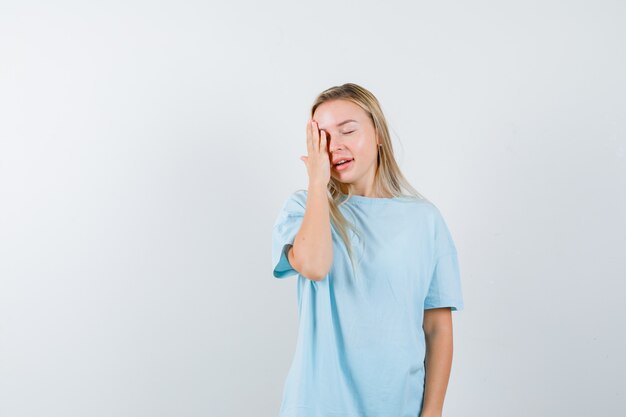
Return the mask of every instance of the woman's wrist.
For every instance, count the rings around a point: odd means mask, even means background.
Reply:
[[[308,187],[308,192],[319,192],[325,195],[327,191],[327,186],[326,184],[309,182]]]

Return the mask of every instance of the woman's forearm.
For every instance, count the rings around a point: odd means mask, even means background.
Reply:
[[[321,280],[327,275],[332,263],[332,239],[330,223],[330,212],[326,185],[309,184],[307,195],[306,209],[300,229],[295,237],[293,246],[290,250],[290,261],[296,270],[307,278],[314,280]]]
[[[425,382],[424,401],[422,411],[420,417],[440,417],[442,414],[443,405],[451,370],[453,351],[452,327],[442,327],[426,334],[426,352],[425,369],[426,367]]]

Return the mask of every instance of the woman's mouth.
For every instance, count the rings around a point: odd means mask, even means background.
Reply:
[[[353,163],[354,159],[350,159],[345,162],[336,164],[334,166],[337,171],[342,171],[347,169],[351,167]]]

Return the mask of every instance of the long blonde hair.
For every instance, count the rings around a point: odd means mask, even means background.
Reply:
[[[357,105],[365,111],[373,122],[376,134],[382,146],[378,146],[377,168],[375,173],[373,189],[375,195],[392,195],[392,197],[403,197],[428,200],[410,185],[402,173],[395,159],[391,140],[386,120],[377,98],[365,88],[353,83],[347,83],[342,85],[329,88],[320,93],[315,99],[311,109],[311,119],[318,106],[328,101],[335,100],[347,100]],[[351,187],[347,186],[347,198],[343,199],[342,183],[331,176],[328,186],[328,194],[331,222],[333,226],[344,242],[350,258],[355,277],[357,277],[352,247],[347,231],[348,228],[352,229],[363,245],[362,236],[353,223],[349,222],[339,209],[340,205],[348,200],[353,195]]]

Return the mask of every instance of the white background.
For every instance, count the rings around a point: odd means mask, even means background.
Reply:
[[[142,416],[276,416],[295,345],[297,325],[295,278],[277,281],[271,274],[271,227],[286,196],[307,185],[305,128],[314,95],[331,86],[353,81],[371,90],[379,99],[390,124],[397,160],[411,184],[440,208],[453,234],[459,254],[465,305],[454,317],[454,361],[444,409],[446,417],[615,416],[624,413],[626,250],[626,7],[623,1],[539,1],[372,2],[342,1],[304,2],[0,1],[0,413],[1,417]]]

